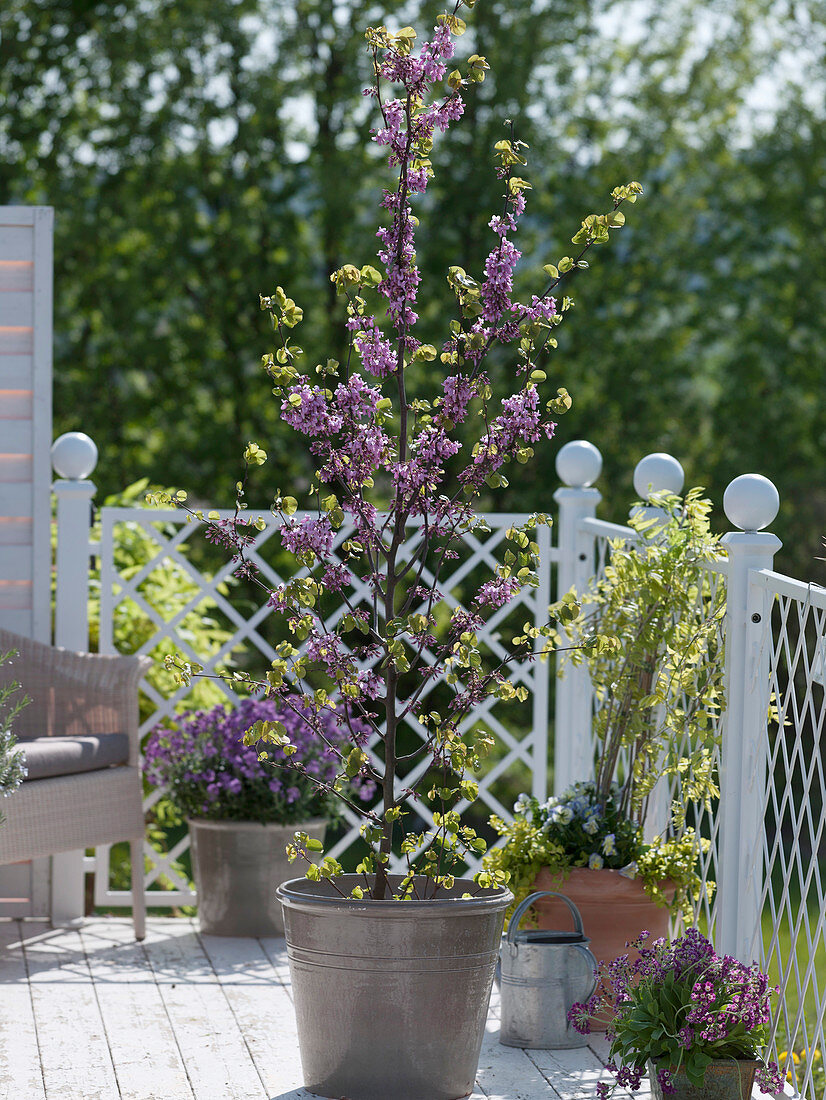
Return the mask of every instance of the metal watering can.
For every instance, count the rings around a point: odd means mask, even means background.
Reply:
[[[575,1002],[586,1002],[597,986],[594,976],[597,960],[589,949],[579,910],[569,898],[549,890],[531,893],[515,910],[502,941],[497,977],[501,988],[501,1017],[500,1044],[517,1047],[540,1049],[574,1048],[586,1045],[589,1037],[579,1034],[567,1021],[567,1013]],[[537,900],[546,896],[560,897],[569,908],[575,923],[575,931],[537,930],[520,929],[519,924],[527,911]]]

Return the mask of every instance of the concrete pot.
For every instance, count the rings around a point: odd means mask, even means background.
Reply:
[[[647,1064],[653,1100],[751,1100],[755,1075],[761,1063],[749,1060],[730,1060],[713,1061],[705,1070],[703,1085],[699,1087],[692,1085],[688,1080],[683,1069],[673,1073],[673,1092],[664,1093],[656,1077],[656,1067],[650,1060]]]
[[[471,880],[457,880],[453,889],[434,900],[393,901],[355,900],[340,897],[327,881],[294,879],[276,891],[282,902],[305,1088],[323,1097],[363,1100],[457,1100],[473,1091],[505,911],[513,899],[508,890],[482,890],[476,898],[462,899],[462,893],[479,889]],[[345,894],[363,881],[360,875],[343,875],[335,881]]]
[[[285,849],[297,830],[306,831],[311,838],[323,840],[327,822],[318,820],[290,825],[263,824],[255,822],[188,819],[193,870],[198,897],[198,913],[201,932],[212,935],[259,937],[285,934],[281,906],[276,898],[276,888],[296,872],[287,859]]]

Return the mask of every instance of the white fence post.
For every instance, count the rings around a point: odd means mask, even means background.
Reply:
[[[728,549],[726,632],[726,679],[727,707],[723,718],[719,809],[720,823],[717,889],[716,948],[749,964],[757,954],[761,919],[760,902],[763,884],[763,815],[768,762],[767,724],[769,700],[769,667],[771,647],[771,595],[751,580],[754,571],[772,568],[774,555],[782,544],[776,536],[762,530],[774,520],[780,505],[776,487],[762,475],[748,474],[734,479],[726,490],[723,503],[727,519],[741,530],[726,534],[722,542]]]
[[[558,505],[557,534],[558,551],[557,600],[574,586],[579,593],[587,587],[594,573],[594,537],[580,530],[582,519],[594,517],[602,494],[592,486],[602,470],[602,456],[593,444],[582,440],[566,443],[556,456],[556,471],[565,487],[557,489],[553,496]],[[560,795],[573,781],[589,779],[593,772],[591,723],[592,719],[592,694],[589,674],[584,664],[577,666],[567,663],[563,677],[557,680],[555,702],[554,773],[554,793]]]
[[[92,499],[96,490],[94,483],[86,479],[96,465],[97,449],[92,440],[81,432],[65,433],[55,441],[51,450],[52,465],[59,478],[53,486],[57,501],[56,591],[55,604],[55,645],[77,651],[88,651],[89,537]],[[82,850],[52,856],[51,919],[53,924],[60,925],[82,920],[84,913],[84,854]]]

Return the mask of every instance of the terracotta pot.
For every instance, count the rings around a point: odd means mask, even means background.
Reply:
[[[638,952],[626,949],[626,944],[634,940],[644,930],[649,931],[651,940],[668,936],[669,909],[658,905],[648,896],[639,880],[627,878],[615,870],[575,868],[565,877],[541,870],[535,880],[532,890],[553,890],[570,897],[581,913],[585,935],[590,941],[590,948],[597,960],[607,962],[627,952],[632,963],[638,956]],[[570,914],[562,902],[546,898],[539,901],[535,907],[538,927],[542,929],[567,929],[571,924]],[[592,1030],[605,1030],[613,1014],[609,1008],[592,1019]],[[659,885],[669,902],[674,899],[675,886],[665,881]]]
[[[656,1077],[656,1067],[649,1061],[648,1070],[652,1096],[655,1100],[704,1100],[750,1100],[755,1076],[760,1063],[756,1061],[731,1059],[723,1061],[713,1061],[705,1070],[703,1085],[699,1087],[693,1085],[688,1081],[683,1068],[673,1074],[672,1082],[674,1091],[665,1095]]]

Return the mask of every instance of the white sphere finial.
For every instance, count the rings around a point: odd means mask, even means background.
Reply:
[[[556,471],[561,481],[570,488],[589,488],[599,476],[602,469],[602,455],[595,445],[585,440],[575,440],[567,443],[558,451],[555,462]]]
[[[649,499],[651,493],[665,491],[676,494],[681,492],[685,478],[684,471],[679,461],[668,453],[656,452],[646,456],[636,464],[633,479],[634,489],[639,498],[644,501]]]
[[[758,474],[745,474],[737,477],[729,484],[724,494],[723,505],[726,516],[733,525],[746,532],[756,532],[764,529],[773,521],[779,511],[780,501],[778,490],[768,478]]]
[[[60,436],[53,444],[50,453],[53,468],[59,477],[71,480],[84,480],[91,474],[97,464],[98,450],[93,440],[83,432],[68,432]]]

